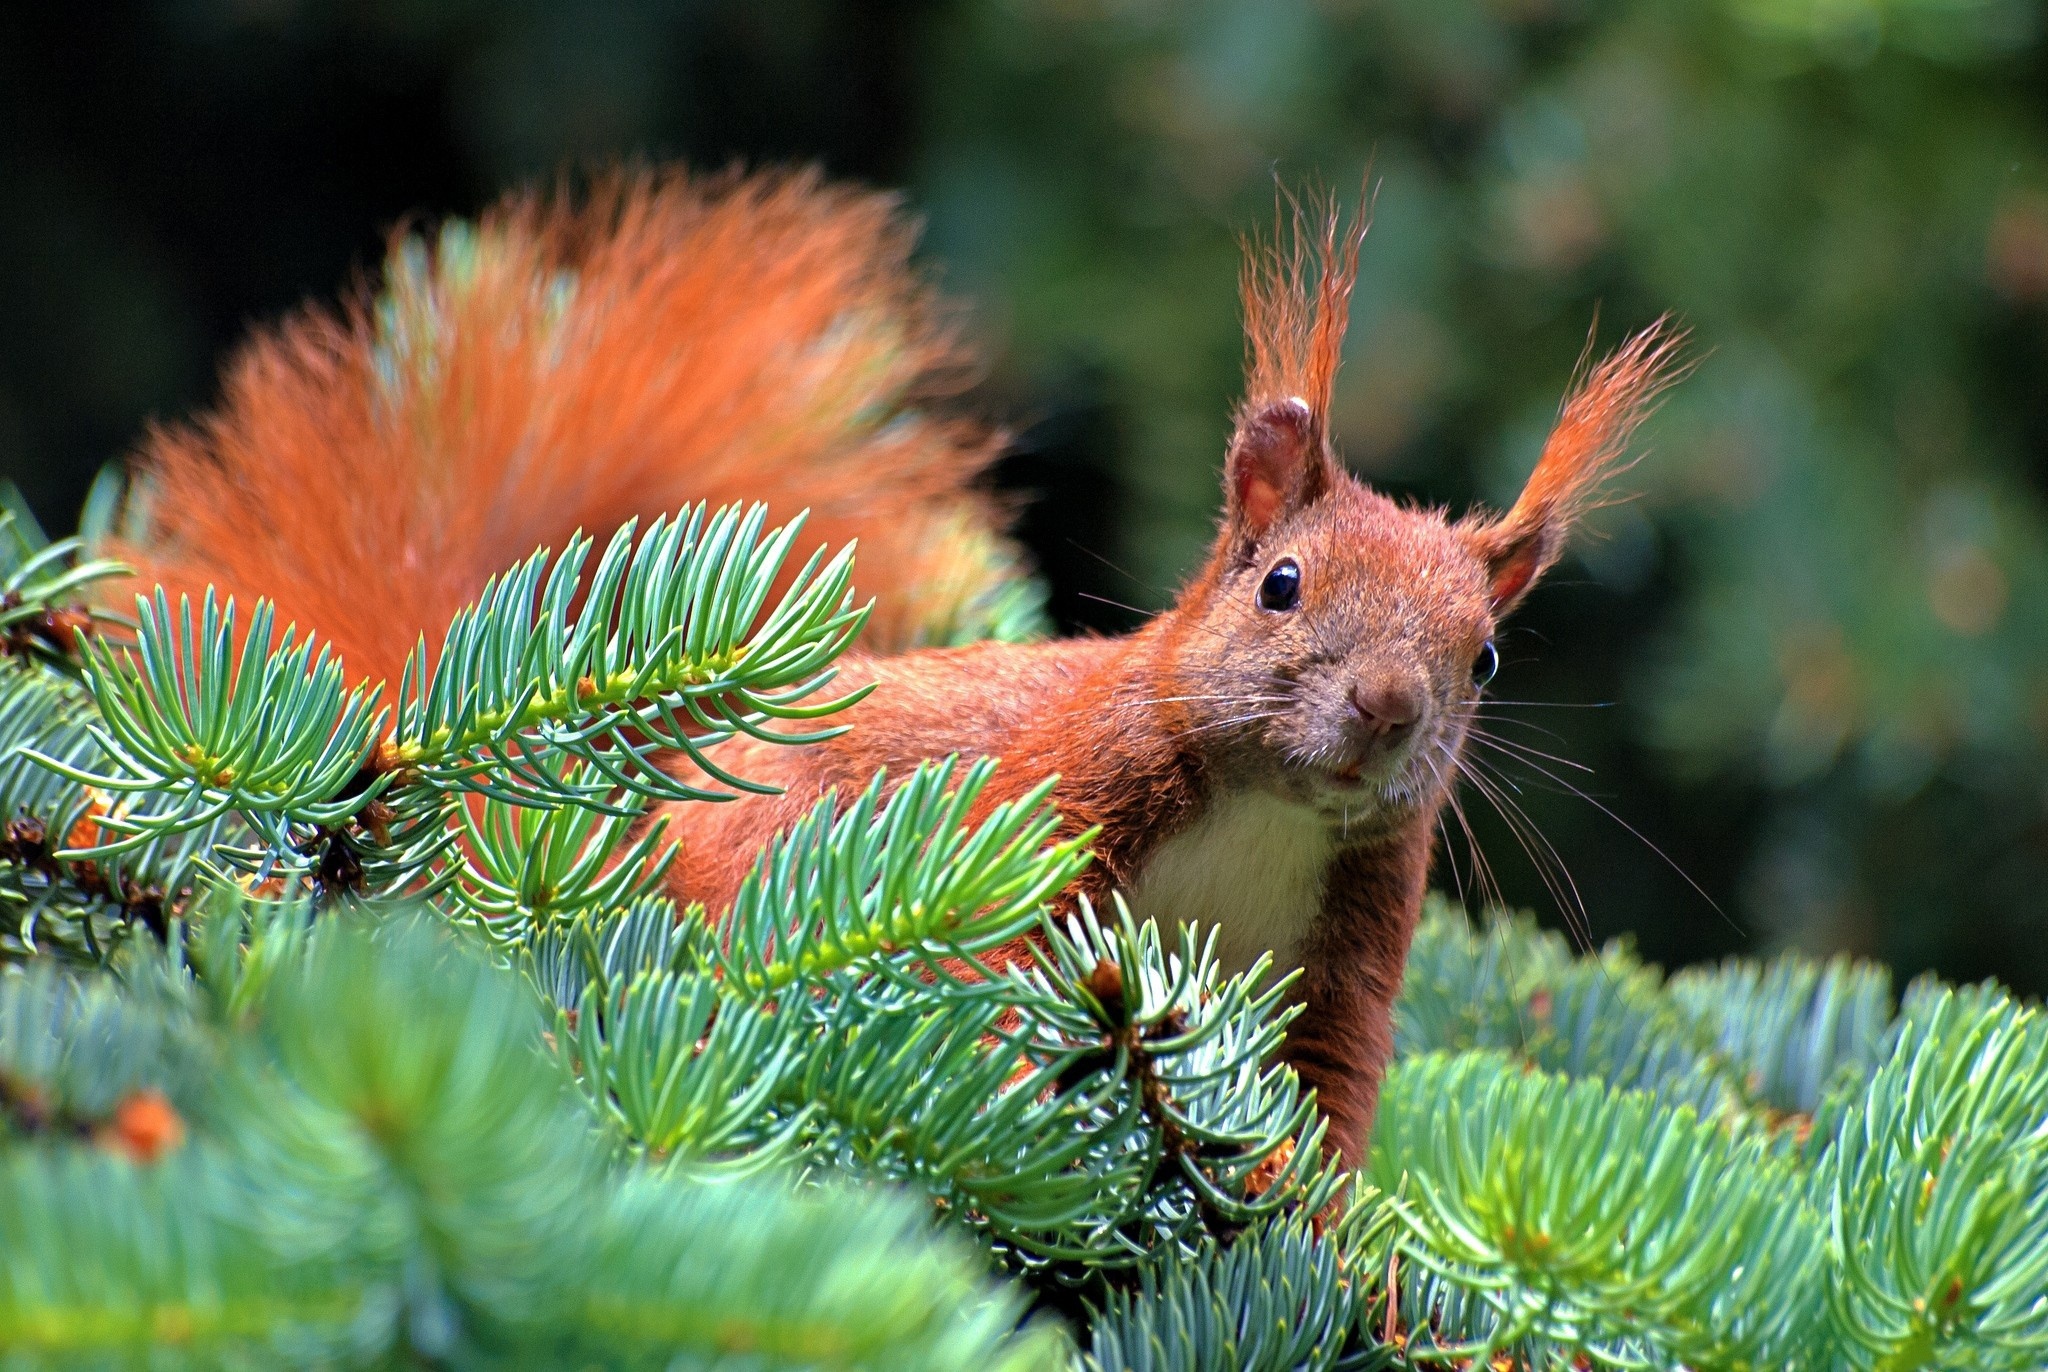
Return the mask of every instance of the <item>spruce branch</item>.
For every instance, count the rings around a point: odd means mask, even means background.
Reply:
[[[453,806],[461,841],[451,847],[458,864],[451,894],[454,904],[494,941],[514,942],[534,929],[571,920],[580,910],[625,908],[660,891],[664,872],[677,847],[663,841],[665,826],[660,820],[633,835],[640,818],[566,804],[548,808],[510,804],[495,796],[481,796]],[[588,764],[561,759],[534,764],[560,776],[564,787],[587,786]]]
[[[1814,1273],[1820,1261],[1823,1231],[1796,1169],[1753,1130],[1733,1136],[1682,1107],[1664,1107],[1651,1095],[1532,1071],[1499,1054],[1481,1053],[1408,1059],[1389,1072],[1380,1103],[1369,1176],[1396,1201],[1403,1232],[1396,1249],[1413,1274],[1400,1291],[1411,1356],[1433,1360],[1482,1359],[1510,1350],[1533,1366],[1548,1366],[1579,1352],[1604,1365],[1629,1366],[1661,1357],[1693,1366],[1814,1367],[1825,1327]]]
[[[712,978],[664,969],[648,969],[605,986],[593,980],[574,1011],[564,1009],[555,1032],[595,1109],[648,1157],[669,1160],[693,1176],[752,1173],[785,1161],[794,1143],[811,1124],[811,1104],[781,1109],[788,1082],[811,1046],[814,1026],[809,1016],[728,1002]]]
[[[1840,957],[1823,961],[1783,954],[1767,963],[1733,959],[1714,967],[1681,970],[1670,979],[1667,992],[1680,1009],[1713,1036],[1724,1056],[1738,1069],[1746,1096],[1764,1106],[1784,1114],[1814,1115],[1831,1089],[1860,1088],[1887,1049],[1895,1008],[1889,969]]]
[[[826,561],[822,549],[789,579],[784,566],[802,519],[769,531],[762,506],[708,513],[700,505],[673,523],[658,519],[642,538],[622,527],[585,577],[592,543],[579,537],[558,561],[544,550],[496,581],[451,625],[431,673],[423,645],[410,662],[389,738],[377,690],[348,686],[344,666],[313,638],[275,629],[273,608],[261,601],[245,616],[209,593],[197,610],[183,598],[174,611],[162,591],[143,599],[133,647],[86,641],[81,668],[98,715],[86,725],[97,754],[85,758],[39,744],[23,753],[73,783],[113,795],[95,861],[216,825],[247,826],[257,845],[222,851],[221,860],[261,881],[278,871],[330,893],[435,892],[455,878],[445,861],[467,816],[454,797],[471,792],[504,805],[630,815],[646,798],[725,798],[727,791],[677,781],[656,764],[657,751],[678,749],[719,787],[765,790],[718,767],[706,750],[740,733],[796,745],[825,734],[769,730],[767,722],[822,718],[862,694],[811,702],[866,613],[851,602],[849,549]],[[502,817],[497,828],[470,826],[482,840],[469,887],[503,919],[521,880],[538,896],[551,875],[585,885],[594,844],[618,830],[584,826],[585,852],[558,871],[549,864],[574,848],[570,819],[553,820],[549,860],[513,879],[506,843],[539,830]]]
[[[618,1171],[579,1110],[566,1108],[568,1081],[537,1048],[540,1008],[518,977],[491,967],[428,924],[401,916],[399,922],[325,921],[311,931],[302,960],[268,987],[260,1029],[264,1050],[233,1086],[233,1099],[266,1118],[247,1121],[239,1154],[249,1177],[287,1181],[324,1153],[312,1202],[270,1211],[274,1243],[284,1252],[355,1251],[381,1271],[405,1272],[406,1300],[490,1346],[584,1348],[610,1362],[633,1355],[702,1366],[751,1348],[769,1366],[889,1365],[910,1367],[1049,1366],[1051,1349],[1042,1336],[1013,1338],[1018,1302],[983,1285],[965,1254],[915,1232],[907,1205],[848,1192],[794,1196],[780,1179],[699,1186],[672,1169]],[[401,1005],[410,1025],[404,1036],[385,1031]],[[721,1049],[742,1046],[733,1032],[712,1030]]]
[[[538,1002],[513,973],[494,969],[422,914],[342,914],[316,921],[292,958],[269,975],[220,1086],[220,1108],[239,1123],[228,1142],[238,1169],[273,1196],[259,1216],[272,1246],[286,1255],[344,1254],[351,1264],[405,1276],[410,1320],[494,1324],[547,1315],[556,1253],[570,1251],[582,1224],[574,1205],[595,1184],[604,1166],[567,1080],[539,1048],[545,1022]]]
[[[1304,1220],[1287,1220],[1251,1232],[1226,1248],[1210,1246],[1194,1254],[1175,1254],[1140,1270],[1136,1289],[1113,1291],[1091,1322],[1089,1347],[1080,1364],[1082,1372],[1203,1372],[1224,1367],[1249,1372],[1365,1372],[1395,1366],[1392,1351],[1353,1347],[1353,1303],[1338,1245],[1317,1235]]]
[[[867,613],[853,603],[851,547],[827,560],[822,548],[803,564],[772,608],[769,603],[804,517],[767,530],[765,506],[731,506],[709,515],[701,504],[672,521],[657,518],[640,538],[631,522],[615,532],[586,579],[591,540],[578,536],[556,560],[544,550],[495,580],[451,624],[430,671],[423,644],[407,666],[387,766],[435,786],[482,792],[516,804],[607,806],[614,791],[645,799],[717,799],[766,788],[722,770],[708,751],[738,733],[788,745],[814,741],[838,731],[778,732],[765,722],[817,720],[857,701],[866,691],[805,703],[832,679],[831,661],[854,639]],[[675,779],[651,760],[660,750],[679,750],[721,790]],[[576,758],[592,774],[573,783],[531,761],[535,748]]]
[[[666,897],[643,896],[622,907],[584,907],[567,920],[533,927],[522,941],[524,956],[521,965],[550,1005],[575,1018],[588,994],[605,999],[618,987],[646,973],[694,970],[707,964],[710,932],[701,906],[679,912]]]
[[[707,1187],[662,1169],[621,1164],[540,1042],[541,1008],[525,982],[427,918],[368,910],[307,923],[305,902],[259,903],[231,894],[196,905],[189,964],[168,949],[123,988],[107,977],[70,982],[52,966],[0,984],[0,1060],[49,1084],[102,1061],[126,1064],[124,1080],[179,1081],[195,1134],[148,1159],[97,1140],[41,1139],[0,1150],[0,1343],[38,1365],[297,1366],[309,1363],[644,1366],[883,1367],[955,1372],[1058,1367],[1061,1342],[1045,1327],[1020,1328],[1021,1294],[991,1283],[961,1242],[929,1233],[914,1203],[840,1187],[794,1188],[779,1175]]]
[[[184,938],[168,942],[156,970],[160,975],[195,991],[198,1013],[215,1024],[245,1028],[261,1011],[275,984],[312,955],[313,940],[324,906],[304,887],[273,896],[256,896],[237,884],[206,883],[181,921]]]
[[[26,665],[77,675],[79,639],[113,621],[90,607],[88,593],[97,584],[126,575],[129,569],[113,560],[82,558],[86,539],[75,537],[52,541],[43,532],[13,482],[0,482],[0,654]]]
[[[105,854],[131,851],[162,838],[236,816],[279,851],[292,846],[292,830],[343,824],[389,783],[380,777],[361,795],[343,788],[363,768],[386,717],[364,690],[347,688],[341,663],[311,636],[300,642],[293,626],[274,636],[271,605],[259,600],[242,632],[235,603],[220,604],[209,591],[196,621],[190,600],[182,597],[175,616],[161,588],[139,601],[139,625],[134,649],[90,641],[85,647],[84,676],[100,715],[88,731],[105,756],[98,770],[30,749],[28,755],[65,778],[118,795],[147,795],[148,805],[106,815],[101,825],[119,837],[97,846]]]
[[[997,764],[994,759],[979,759],[954,783],[959,760],[951,758],[917,767],[892,793],[882,772],[846,807],[829,793],[786,833],[771,840],[742,885],[724,925],[718,970],[736,993],[762,999],[845,972],[868,974],[918,994],[983,996],[998,989],[978,955],[1022,937],[1036,926],[1039,908],[1085,868],[1092,831],[1054,842],[1060,819],[1046,802],[1056,780],[1048,778],[1023,796],[993,807],[976,826],[968,821]]]
[[[581,1290],[580,1346],[607,1367],[650,1353],[672,1368],[899,1369],[903,1372],[1050,1372],[1068,1367],[1065,1336],[1041,1320],[1019,1327],[1023,1304],[1014,1290],[990,1286],[976,1254],[956,1236],[933,1235],[926,1217],[909,1198],[838,1186],[796,1192],[763,1181],[686,1187],[642,1175],[616,1188],[597,1225],[599,1234]]]
[[[178,1114],[189,1113],[218,1061],[205,1045],[178,1034],[177,1021],[184,1007],[140,984],[126,987],[109,977],[76,977],[47,959],[0,980],[0,1105],[13,1132],[33,1135],[47,1131],[89,1139],[114,1125],[124,1105],[148,1094]]]
[[[1222,983],[1209,952],[1185,935],[1178,955],[1125,911],[1108,927],[1088,911],[1065,924],[1045,925],[1041,906],[1084,862],[1079,840],[1053,841],[1060,825],[1041,787],[972,821],[994,764],[922,766],[891,793],[883,776],[845,805],[830,796],[765,852],[731,914],[714,929],[650,900],[618,914],[588,912],[530,941],[532,974],[562,1009],[559,1039],[592,1099],[636,1146],[693,1168],[745,1165],[747,1148],[796,1144],[813,1164],[913,1184],[1030,1263],[1126,1264],[1205,1227],[1225,1233],[1289,1209],[1320,1209],[1333,1191],[1310,1101],[1272,1057],[1281,1040],[1280,987],[1258,988],[1264,970]],[[1030,933],[1038,944],[1033,966],[994,973],[975,958]],[[1129,968],[1130,994],[1104,995],[1099,968]]]
[[[1116,1261],[1116,1231],[1139,1208],[1152,1163],[1142,1114],[1126,1083],[1101,1076],[1072,1077],[1072,1053],[1027,1053],[1015,1034],[1004,1032],[1005,1007],[994,1001],[953,1001],[925,1010],[873,1008],[850,996],[838,1001],[800,1071],[785,1080],[784,1102],[789,1109],[814,1109],[816,1126],[807,1151],[814,1161],[862,1175],[912,1183],[932,1196],[945,1212],[1037,1260]]]
[[[1706,1117],[1737,1111],[1745,1101],[1742,1083],[1706,1028],[1668,995],[1658,970],[1643,965],[1625,945],[1612,944],[1596,955],[1576,958],[1561,934],[1539,929],[1530,918],[1497,916],[1476,926],[1458,909],[1437,897],[1431,899],[1413,942],[1396,1011],[1396,1050],[1402,1056],[1487,1049],[1511,1051],[1544,1070],[1597,1079],[1618,1087],[1652,1091],[1668,1103],[1689,1105]]]
[[[1987,1369],[2039,1368],[2048,1360],[2048,1078],[2048,1025],[2037,1008],[2019,1006],[1993,989],[1920,986],[1909,996],[1898,1041],[1832,1135],[1833,1142],[1817,1169],[1818,1189],[1829,1223],[1829,1308],[1856,1367],[1878,1369],[1966,1366]]]
[[[50,1367],[128,1365],[190,1367],[315,1365],[362,1357],[390,1338],[389,1291],[338,1264],[310,1261],[286,1265],[235,1212],[251,1200],[211,1150],[188,1149],[147,1167],[98,1150],[66,1147],[42,1151],[14,1150],[0,1161],[0,1241],[9,1257],[0,1270],[0,1343],[26,1365]]]
[[[1334,1194],[1338,1176],[1322,1160],[1323,1124],[1291,1069],[1275,1061],[1295,1009],[1283,1007],[1291,976],[1268,981],[1270,959],[1264,956],[1242,974],[1223,979],[1213,953],[1214,936],[1183,927],[1172,950],[1156,923],[1138,922],[1118,896],[1114,921],[1104,921],[1084,898],[1074,916],[1048,927],[1047,954],[1034,968],[1012,975],[1039,990],[1035,1023],[1045,1043],[1083,1050],[1082,1064],[1129,1081],[1156,1133],[1165,1172],[1151,1214],[1172,1232],[1185,1232],[1187,1221],[1200,1217],[1210,1231],[1227,1237],[1249,1223],[1294,1210],[1320,1211]]]
[[[1284,988],[1258,988],[1263,969],[1219,982],[1213,958],[1184,931],[1179,955],[1168,954],[1155,928],[1121,916],[1107,927],[1086,906],[1073,920],[1040,927],[1041,953],[1028,967],[1011,966],[986,994],[954,995],[934,981],[921,1004],[896,995],[877,999],[842,972],[821,987],[817,1005],[828,1014],[805,1071],[789,1078],[788,1107],[816,1107],[820,1130],[810,1152],[843,1168],[914,1182],[1031,1267],[1076,1263],[1098,1271],[1131,1264],[1207,1232],[1226,1234],[1278,1213],[1322,1208],[1337,1182],[1321,1159],[1321,1130],[1291,1071],[1270,1063],[1285,1020],[1274,1013]],[[1102,966],[1120,968],[1118,992],[1106,995]]]
[[[98,713],[80,687],[64,674],[36,666],[0,666],[0,845],[0,959],[31,959],[47,953],[94,965],[107,959],[139,925],[162,937],[202,876],[209,852],[234,829],[229,821],[216,821],[191,832],[167,834],[131,849],[104,845],[105,821],[132,807],[133,799],[102,793],[38,762],[39,755],[60,759],[73,770],[100,767],[106,758],[94,736]]]

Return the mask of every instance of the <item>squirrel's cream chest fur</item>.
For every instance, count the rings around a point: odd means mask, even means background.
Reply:
[[[1216,954],[1226,974],[1244,971],[1261,953],[1272,953],[1275,975],[1298,967],[1302,942],[1323,904],[1325,878],[1336,846],[1328,821],[1318,810],[1259,792],[1243,791],[1214,798],[1194,824],[1160,844],[1143,865],[1129,895],[1134,914],[1169,927],[1174,923],[1196,923],[1216,930]]]

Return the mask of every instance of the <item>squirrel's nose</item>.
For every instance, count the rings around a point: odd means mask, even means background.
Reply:
[[[1349,698],[1370,741],[1390,747],[1404,738],[1421,717],[1423,706],[1421,690],[1413,684],[1383,681],[1369,683],[1361,681],[1352,686]]]

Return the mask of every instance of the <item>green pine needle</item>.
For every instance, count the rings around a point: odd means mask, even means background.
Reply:
[[[1060,819],[1046,803],[1055,781],[1049,778],[1018,799],[993,807],[977,826],[968,821],[997,764],[989,758],[976,761],[954,785],[956,758],[920,766],[892,792],[883,772],[842,812],[835,796],[826,796],[787,833],[771,840],[742,886],[727,918],[719,970],[737,991],[762,998],[848,970],[871,970],[949,991],[986,987],[989,978],[963,983],[960,970],[940,966],[947,959],[972,967],[977,956],[1028,933],[1037,923],[1037,911],[1086,866],[1092,832],[1054,842]]]
[[[1807,1367],[1822,1330],[1822,1308],[1811,1275],[1821,1259],[1822,1226],[1791,1163],[1773,1158],[1759,1135],[1733,1136],[1686,1108],[1661,1106],[1654,1096],[1529,1070],[1501,1055],[1481,1052],[1405,1060],[1388,1074],[1376,1124],[1370,1176],[1397,1201],[1404,1232],[1398,1252],[1423,1275],[1404,1290],[1403,1316],[1442,1356],[1490,1358],[1495,1352],[1559,1346],[1586,1352],[1602,1363],[1626,1367],[1656,1350],[1695,1367]],[[1469,1294],[1458,1322],[1443,1321],[1431,1298],[1438,1282]]]
[[[731,793],[679,781],[651,760],[657,751],[678,750],[721,787],[755,791],[769,789],[721,770],[709,750],[740,733],[791,745],[814,741],[837,731],[777,732],[765,722],[815,720],[851,705],[866,692],[805,703],[831,680],[831,660],[849,645],[867,616],[852,600],[850,547],[827,560],[822,549],[804,563],[771,607],[769,602],[804,519],[768,531],[765,506],[727,507],[709,516],[700,504],[672,522],[658,518],[640,538],[630,522],[613,535],[586,579],[591,540],[576,537],[557,560],[543,550],[493,582],[451,623],[430,673],[423,643],[407,666],[392,751],[400,768],[435,785],[481,791],[515,803],[604,805],[613,787],[643,799],[718,799]],[[576,784],[533,764],[527,754],[535,747],[573,757],[593,770],[594,779]]]

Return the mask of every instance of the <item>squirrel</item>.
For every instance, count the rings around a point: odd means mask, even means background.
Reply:
[[[1462,516],[1396,502],[1349,475],[1335,454],[1328,421],[1364,221],[1297,210],[1292,232],[1248,252],[1241,282],[1248,362],[1223,466],[1223,518],[1205,557],[1170,607],[1128,635],[917,649],[920,633],[1020,564],[1003,509],[981,486],[1000,436],[928,408],[963,387],[970,361],[942,306],[909,265],[913,234],[891,198],[796,172],[700,178],[667,171],[613,176],[579,197],[516,196],[436,242],[396,238],[380,292],[336,311],[311,309],[253,340],[229,368],[221,407],[196,423],[153,430],[140,453],[117,554],[169,593],[259,595],[329,639],[356,681],[393,682],[418,636],[432,642],[486,580],[535,548],[698,501],[764,500],[775,517],[811,509],[810,533],[830,544],[860,538],[856,575],[876,605],[859,647],[839,661],[842,684],[877,688],[847,713],[848,731],[802,748],[739,737],[721,746],[720,765],[781,792],[652,807],[680,848],[667,879],[679,906],[728,907],[763,840],[823,796],[947,753],[1005,759],[979,803],[993,808],[1050,774],[1069,835],[1097,827],[1096,860],[1065,899],[1123,893],[1137,916],[1207,925],[1227,971],[1270,951],[1301,1007],[1282,1050],[1329,1121],[1328,1144],[1348,1163],[1361,1159],[1392,1039],[1392,1011],[1469,719],[1496,664],[1495,631],[1549,567],[1673,371],[1682,336],[1659,320],[1582,374],[1512,508]]]

